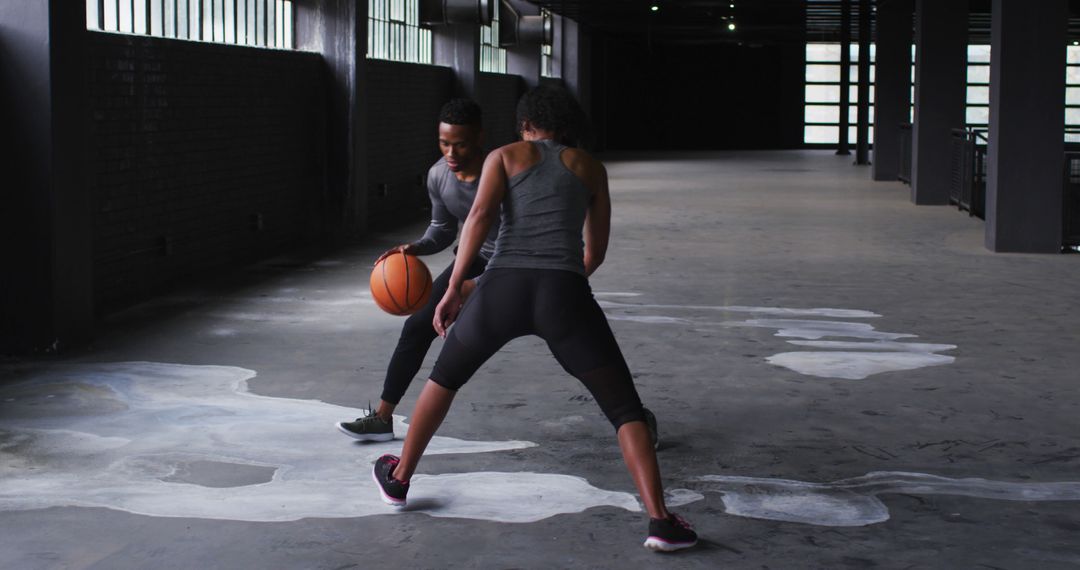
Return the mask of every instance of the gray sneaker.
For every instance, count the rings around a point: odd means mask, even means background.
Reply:
[[[659,449],[659,436],[657,422],[655,415],[647,408],[643,408],[645,419],[649,432],[654,449]]]
[[[358,418],[351,422],[340,422],[336,424],[337,428],[343,433],[355,439],[363,441],[389,441],[394,439],[393,426],[393,421],[385,421],[373,412],[369,412],[366,416]]]

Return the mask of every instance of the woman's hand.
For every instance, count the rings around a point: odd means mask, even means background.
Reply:
[[[451,286],[447,290],[443,298],[439,303],[436,308],[433,321],[433,326],[438,335],[442,337],[446,337],[446,331],[456,319],[464,301],[464,297],[459,289]]]

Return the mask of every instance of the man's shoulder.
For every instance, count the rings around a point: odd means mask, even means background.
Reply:
[[[428,173],[429,177],[439,175],[445,175],[449,170],[445,157],[441,157],[429,168]]]

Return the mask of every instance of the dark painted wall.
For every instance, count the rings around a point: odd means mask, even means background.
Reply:
[[[803,84],[803,45],[768,45],[760,47],[729,45],[683,46],[648,46],[643,43],[602,37],[593,42],[593,118],[602,147],[606,149],[762,149],[797,148],[802,146]]]
[[[94,201],[94,262],[98,309],[102,311],[137,300],[182,277],[262,256],[312,235],[318,230],[325,157],[323,74],[321,58],[310,54],[91,32],[89,67],[90,132],[86,152],[88,160],[87,178]]]
[[[430,208],[425,183],[427,170],[440,157],[437,141],[437,118],[442,105],[452,96],[452,71],[443,67],[372,60],[367,62],[365,80],[368,86],[365,103],[369,126],[367,152],[363,165],[367,169],[368,191],[368,222],[373,227],[383,228],[426,217]]]

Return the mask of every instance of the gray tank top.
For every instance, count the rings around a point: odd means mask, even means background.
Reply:
[[[533,143],[541,153],[541,159],[537,164],[511,178],[501,208],[501,222],[493,256],[486,268],[528,268],[566,270],[585,275],[582,232],[591,193],[581,180],[563,164],[559,154],[567,147],[550,140],[542,140]]]

